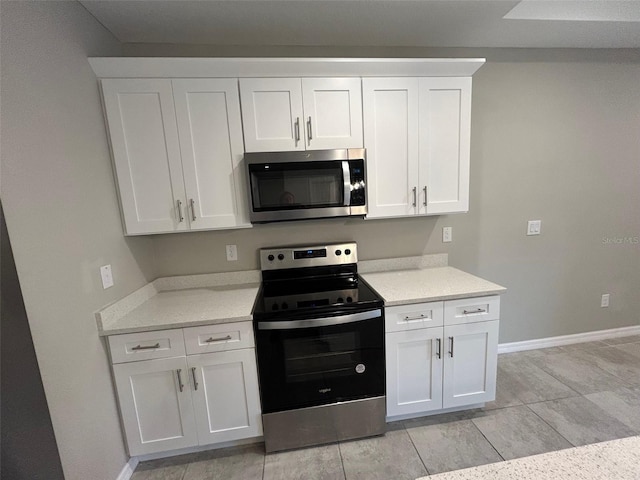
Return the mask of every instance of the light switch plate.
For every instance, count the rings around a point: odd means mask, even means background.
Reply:
[[[529,220],[528,223],[527,231],[527,235],[540,235],[541,231],[541,220]]]
[[[111,288],[114,284],[114,282],[112,273],[111,264],[100,267],[100,272],[102,281],[103,289]]]

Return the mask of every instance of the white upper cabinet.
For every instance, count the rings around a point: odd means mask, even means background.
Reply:
[[[248,223],[243,179],[245,175],[241,165],[244,151],[242,137],[239,99],[236,79],[190,79],[172,81],[182,160],[185,187],[187,194],[187,214],[189,225],[192,230],[234,227]]]
[[[411,78],[363,78],[363,103],[365,146],[367,150],[367,169],[369,218],[440,214],[468,211],[471,86],[471,77],[447,77]]]
[[[419,167],[419,122],[418,98],[419,80],[414,78],[363,78],[363,87],[364,140],[367,153],[368,218],[414,215],[417,212],[417,187]]]
[[[361,148],[363,144],[362,131],[362,107],[360,78],[240,78],[245,148],[247,152],[272,151],[316,150],[338,148]]]
[[[184,230],[188,228],[184,218],[183,208],[186,201],[171,82],[167,80],[147,79],[104,79],[102,83],[105,107],[126,233],[131,235],[155,232],[166,232]]]
[[[470,126],[471,122],[471,78],[459,77],[455,78],[420,78],[420,146],[421,164],[419,185],[423,187],[423,200],[420,213],[439,214],[468,211],[469,205]]]
[[[102,83],[107,118],[126,233],[130,235],[173,232],[177,231],[239,227],[248,225],[244,177],[244,172],[240,165],[243,156],[242,133],[237,81],[233,79],[104,79]]]

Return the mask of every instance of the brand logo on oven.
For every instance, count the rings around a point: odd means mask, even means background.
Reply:
[[[324,389],[319,389],[319,393],[323,393],[321,394],[327,393],[331,391],[331,388],[322,388]]]

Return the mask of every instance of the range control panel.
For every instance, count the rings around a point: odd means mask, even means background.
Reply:
[[[302,246],[260,249],[260,261],[262,270],[271,270],[334,265],[357,263],[357,246],[355,242],[348,243],[340,243],[317,246]]]

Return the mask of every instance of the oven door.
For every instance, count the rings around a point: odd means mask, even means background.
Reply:
[[[267,321],[258,321],[256,330],[258,363],[263,414],[365,398],[383,396],[385,389],[384,335],[384,321],[382,309],[371,310],[319,318],[294,319]]]

